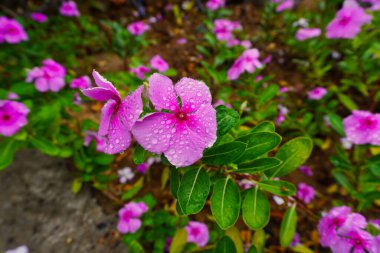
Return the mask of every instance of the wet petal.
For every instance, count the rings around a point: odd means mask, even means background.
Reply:
[[[109,127],[112,115],[115,113],[115,110],[117,103],[115,100],[110,100],[103,106],[102,110],[101,119],[99,127],[99,132],[98,132],[100,136],[104,136],[108,134]]]
[[[206,147],[211,147],[215,143],[216,139],[217,124],[216,117],[216,111],[211,104],[205,105],[203,104],[198,111],[193,114],[188,116],[188,118],[186,122],[188,127],[195,133],[198,134],[201,139],[204,143]]]
[[[176,95],[173,84],[170,78],[157,73],[155,73],[148,79],[149,85],[149,97],[154,106],[156,110],[160,111],[163,109],[169,110],[174,112],[178,110],[178,104]]]
[[[131,142],[131,138],[130,131],[121,123],[120,118],[118,114],[118,112],[116,112],[116,114],[112,117],[107,137],[107,140],[105,149],[105,153],[110,154],[116,154],[121,152],[127,149],[129,146]]]
[[[44,78],[38,78],[35,83],[35,86],[37,90],[41,92],[45,92],[48,91],[49,88],[47,80]]]
[[[173,134],[174,124],[176,124],[176,120],[174,115],[166,113],[153,113],[136,122],[132,129],[132,133],[139,144],[145,149],[151,152],[159,154],[165,152],[168,148]]]
[[[199,109],[202,104],[211,104],[211,100],[212,100],[210,91],[208,87],[204,82],[189,78],[183,78],[178,82],[176,83],[175,88],[176,92],[181,99],[182,105],[182,110],[186,112],[194,112]]]
[[[119,114],[122,120],[124,125],[126,126],[128,130],[131,130],[136,121],[139,117],[143,110],[143,105],[142,101],[141,96],[143,90],[143,86],[138,87],[133,93],[126,97],[122,103],[119,112]]]
[[[58,77],[54,77],[56,78],[51,78],[49,81],[50,90],[54,92],[57,92],[63,88],[65,84],[65,82],[64,78]]]
[[[114,92],[108,89],[101,87],[97,87],[93,88],[83,89],[81,90],[84,95],[90,98],[94,99],[98,101],[106,101],[110,99],[112,99],[116,101],[120,101],[120,96],[116,95],[115,94]]]
[[[92,73],[96,84],[100,87],[107,89],[113,92],[116,96],[120,97],[119,93],[118,92],[111,82],[110,82],[107,80],[102,76],[95,70],[94,69]]]

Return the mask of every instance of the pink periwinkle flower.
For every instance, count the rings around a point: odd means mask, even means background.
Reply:
[[[136,167],[136,169],[139,173],[146,174],[149,169],[153,163],[158,162],[160,162],[160,158],[150,157],[149,157],[146,162],[142,163],[143,164],[138,164]]]
[[[21,97],[17,96],[19,95],[13,92],[9,92],[7,95],[7,99],[12,100],[16,100],[20,98]]]
[[[255,186],[256,184],[256,183],[250,180],[246,179],[242,179],[238,181],[238,185],[240,186],[244,189],[249,189]]]
[[[130,72],[136,75],[139,79],[144,80],[145,78],[145,74],[149,72],[151,70],[148,67],[141,65],[140,66],[133,68],[130,69]]]
[[[106,138],[103,136],[98,135],[98,133],[93,131],[86,131],[85,134],[84,142],[84,146],[88,147],[90,145],[91,141],[95,141],[96,145],[96,150],[99,152],[104,152],[106,147]]]
[[[353,229],[350,231],[345,233],[341,233],[338,239],[330,246],[332,251],[335,253],[349,253],[353,252],[358,253],[378,253],[379,248],[378,247],[374,237],[366,231],[359,229]]]
[[[182,45],[187,43],[187,39],[183,37],[181,38],[179,38],[176,42],[177,44]]]
[[[28,40],[28,36],[24,29],[18,21],[14,19],[9,19],[6,17],[2,16],[1,18],[0,16],[0,44],[3,43],[15,44]]]
[[[227,41],[233,38],[233,36],[232,32],[236,30],[241,30],[242,28],[239,22],[235,21],[231,21],[226,19],[218,19],[214,21],[214,30],[213,30],[218,40],[223,41]]]
[[[59,9],[59,11],[62,16],[75,17],[75,16],[78,17],[80,16],[80,13],[75,2],[76,1],[67,1],[62,3]]]
[[[240,45],[244,47],[246,49],[248,49],[252,47],[252,45],[251,41],[247,40],[244,40],[240,42]]]
[[[169,69],[169,66],[167,62],[159,55],[154,55],[150,60],[150,64],[152,68],[158,70],[160,72],[164,72]]]
[[[304,183],[299,183],[297,188],[298,188],[296,196],[303,201],[307,204],[308,204],[314,199],[315,195],[315,191],[313,187]]]
[[[8,100],[0,100],[0,135],[11,136],[17,133],[21,128],[27,124],[27,117],[29,110],[25,105],[19,102]]]
[[[105,153],[110,154],[115,154],[123,151],[127,149],[131,142],[131,136],[130,131],[141,113],[143,106],[141,96],[143,90],[143,86],[138,87],[137,89],[123,100],[113,84],[102,77],[99,73],[94,70],[93,73],[94,80],[98,87],[90,88],[81,90],[85,96],[102,102],[107,101],[102,110],[101,122],[100,122],[98,134],[106,138],[106,142]]]
[[[37,12],[33,12],[35,13],[31,13],[30,17],[35,21],[39,23],[43,23],[47,21],[48,17],[45,14]]]
[[[317,87],[312,90],[308,92],[308,99],[313,100],[319,100],[323,98],[327,93],[327,89],[322,87]]]
[[[294,0],[284,0],[280,1],[275,1],[279,3],[276,8],[276,12],[281,12],[287,10],[289,10],[293,8],[295,4]]]
[[[365,144],[380,145],[380,113],[372,114],[371,112],[358,110],[354,110],[350,116],[346,117],[343,121],[344,128],[348,141],[354,144],[360,145]]]
[[[14,249],[8,250],[4,252],[6,253],[28,253],[29,251],[28,247],[24,245],[22,246],[20,246]]]
[[[214,11],[220,8],[223,8],[225,5],[225,0],[208,0],[207,4],[206,2],[206,7],[210,10]]]
[[[276,119],[276,125],[279,125],[286,120],[286,116],[289,112],[288,108],[280,104],[279,103],[278,108],[279,113]]]
[[[370,7],[369,9],[373,11],[379,10],[380,8],[380,0],[363,0],[361,1],[366,2],[372,5]]]
[[[231,47],[235,46],[240,45],[240,41],[238,39],[234,38],[230,38],[229,40],[228,38],[226,45],[228,46],[226,47]]]
[[[340,206],[342,207],[336,207],[332,209],[326,214],[321,218],[318,224],[318,229],[320,236],[320,241],[321,245],[325,247],[329,247],[332,243],[338,239],[337,231],[336,230],[342,226],[346,220],[348,215],[351,213],[351,209],[349,207],[345,206]]]
[[[141,219],[140,219],[143,214],[148,211],[148,206],[143,202],[131,202],[127,204],[123,207],[123,208],[119,210],[119,221],[117,227],[118,231],[123,234],[131,233],[135,233],[140,228],[142,224]]]
[[[76,105],[80,105],[82,103],[82,99],[80,95],[81,94],[79,94],[76,92],[75,91],[73,98],[73,103]]]
[[[228,71],[227,75],[229,80],[236,80],[245,70],[249,73],[253,73],[256,69],[257,68],[261,68],[262,64],[259,60],[259,58],[260,54],[258,50],[254,48],[255,49],[249,49],[244,51],[242,55],[237,59]]]
[[[58,92],[64,87],[65,83],[66,69],[62,65],[55,61],[51,59],[45,59],[41,67],[35,67],[29,71],[25,82],[34,82],[36,89],[40,92],[49,92],[47,91]]]
[[[208,243],[209,239],[209,233],[208,228],[205,224],[200,222],[190,221],[186,227],[185,228],[187,232],[188,236],[187,241],[190,243],[194,243],[198,245],[199,247],[203,247]]]
[[[328,25],[326,29],[326,37],[330,39],[336,39],[340,38],[345,39],[350,39],[355,37],[360,31],[362,25],[370,23],[372,19],[372,16],[366,13],[365,10],[360,7],[350,7],[348,8],[343,8],[337,12],[335,17]]]
[[[227,107],[228,108],[232,108],[232,105],[228,103],[226,103],[222,100],[220,99],[216,101],[213,105],[213,107],[217,108],[215,107],[222,105],[223,105]]]
[[[91,80],[88,76],[81,76],[81,77],[73,79],[70,84],[70,88],[77,89],[75,88],[82,89],[86,89],[92,87]]]
[[[171,251],[170,250],[170,247],[172,242],[172,238],[171,237],[167,237],[166,239],[164,251],[167,252]]]
[[[291,242],[291,247],[294,247],[300,244],[301,242],[300,243],[300,238],[299,233],[296,232],[294,235],[294,237],[292,243]]]
[[[302,41],[307,40],[312,38],[317,37],[321,35],[321,29],[317,28],[301,28],[297,31],[296,35],[296,39],[299,41]]]
[[[299,170],[307,176],[309,176],[309,177],[313,175],[313,173],[310,167],[305,165],[302,166],[301,167],[300,165]]]
[[[132,23],[127,26],[128,31],[133,35],[139,36],[140,35],[141,35],[150,29],[150,26],[144,23],[144,21],[137,21]]]
[[[287,87],[281,87],[279,90],[280,93],[287,93],[289,90],[289,88]]]
[[[148,95],[153,105],[158,112],[152,113],[148,115],[136,122],[132,130],[133,135],[141,146],[150,152],[158,154],[164,153],[170,163],[178,167],[182,167],[190,165],[194,163],[202,157],[204,149],[212,146],[216,139],[216,112],[211,104],[212,98],[209,88],[202,81],[198,81],[190,78],[183,78],[174,85],[168,77],[155,73],[149,79],[149,84]],[[182,106],[178,104],[177,96],[181,98]],[[169,112],[160,112],[164,109]]]

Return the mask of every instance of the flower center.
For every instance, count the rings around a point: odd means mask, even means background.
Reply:
[[[197,228],[193,228],[191,232],[192,235],[196,237],[200,234],[200,230]]]
[[[366,127],[372,129],[374,129],[377,125],[377,121],[372,117],[366,117],[363,122],[363,123],[365,126]]]
[[[123,215],[122,217],[124,221],[128,222],[131,218],[132,216],[132,212],[130,211],[126,211]]]
[[[176,115],[176,117],[180,120],[186,120],[187,118],[187,114],[183,112],[178,112]]]
[[[339,22],[340,25],[344,26],[348,25],[349,21],[350,23],[351,18],[346,16],[347,17],[343,17]]]
[[[6,114],[1,117],[3,121],[9,121],[11,118],[11,116],[7,114]]]

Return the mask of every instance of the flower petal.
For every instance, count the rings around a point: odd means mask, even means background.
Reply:
[[[169,110],[174,112],[178,110],[178,104],[176,95],[173,84],[170,78],[160,74],[156,73],[148,79],[149,85],[149,97],[154,106],[156,110],[160,111],[163,109]]]
[[[210,91],[208,87],[204,82],[189,78],[183,78],[175,84],[175,88],[176,92],[181,99],[182,105],[182,110],[186,112],[194,112],[198,110],[202,104],[211,104],[212,99]]]
[[[133,134],[138,143],[145,149],[151,152],[160,154],[164,152],[168,149],[173,133],[174,125],[176,122],[175,116],[171,114],[158,112],[146,116],[142,119],[134,124],[132,131]]]
[[[130,130],[131,130],[136,121],[139,117],[143,110],[143,105],[142,101],[141,96],[143,90],[143,86],[140,86],[131,94],[124,99],[119,110],[119,115],[123,123],[129,131]]]
[[[112,91],[108,89],[101,87],[96,87],[92,88],[84,89],[81,90],[84,95],[90,98],[94,99],[98,101],[106,101],[110,99],[112,99],[116,101],[120,101],[121,99],[119,95],[117,95]]]
[[[94,69],[92,73],[96,84],[100,87],[107,89],[113,92],[115,95],[116,96],[120,98],[119,92],[116,89],[113,85],[112,83],[107,80],[102,76],[95,70]]]
[[[111,120],[111,121],[107,137],[107,140],[105,149],[105,153],[110,154],[114,154],[119,153],[127,149],[129,146],[131,142],[131,138],[130,131],[121,123],[120,118],[118,114],[118,112],[116,112],[116,113]]]
[[[112,115],[115,113],[115,110],[117,103],[115,100],[110,100],[103,106],[102,110],[101,119],[98,132],[100,136],[106,136],[108,133],[110,123]]]
[[[41,77],[42,78],[37,78],[36,82],[35,80],[35,85],[36,89],[40,92],[47,92],[49,89],[48,83],[46,79]]]

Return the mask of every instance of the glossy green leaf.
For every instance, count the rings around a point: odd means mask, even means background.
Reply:
[[[345,132],[343,126],[343,121],[341,117],[335,114],[331,113],[332,114],[328,114],[328,118],[331,125],[337,132],[340,136],[344,136],[345,134]]]
[[[254,230],[260,229],[264,227],[268,224],[270,217],[270,203],[265,193],[258,189],[258,187],[256,187],[248,190],[245,195],[242,206],[242,213],[244,222],[246,223],[248,227]]]
[[[257,99],[257,104],[260,106],[264,104],[269,101],[275,97],[279,90],[279,87],[276,85],[272,84],[267,87]]]
[[[182,253],[187,243],[187,232],[185,228],[182,228],[177,230],[173,238],[172,242],[170,246],[169,253]]]
[[[173,167],[172,166],[170,173],[170,190],[172,194],[175,198],[178,198],[178,195],[177,195],[180,184],[180,178],[179,173],[177,168]]]
[[[294,195],[296,191],[296,187],[292,184],[286,181],[277,180],[275,181],[269,180],[266,180],[258,182],[259,185],[262,190],[267,191],[273,194],[280,196],[289,196]]]
[[[139,145],[137,145],[134,152],[133,159],[134,163],[137,164],[142,164],[145,160],[146,156],[148,152]]]
[[[255,173],[262,172],[266,170],[271,169],[281,164],[282,163],[279,159],[275,158],[261,158],[254,160],[251,162],[241,164],[237,167],[239,167],[239,169],[233,172],[237,173]]]
[[[215,184],[213,189],[213,193],[211,197],[211,210],[217,224],[224,230],[234,225],[239,217],[241,201],[241,197],[239,189],[237,186],[230,178],[227,177],[222,179],[217,180]]]
[[[0,170],[1,170],[7,167],[12,164],[18,145],[16,141],[15,140],[11,138],[9,138],[2,140],[0,143]]]
[[[280,229],[280,242],[281,246],[285,247],[289,247],[293,239],[296,231],[297,219],[296,207],[295,203],[292,207],[287,210],[282,221]]]
[[[216,253],[237,253],[236,248],[233,241],[227,236],[223,236],[218,242],[213,252]]]
[[[184,175],[178,189],[178,202],[181,208],[186,215],[198,213],[203,207],[206,201],[210,188],[210,179],[208,175],[202,167],[197,168],[193,168],[187,171]]]
[[[33,137],[30,139],[30,143],[36,148],[42,152],[48,155],[53,156],[57,156],[59,153],[59,148],[54,145],[51,141],[41,136],[37,137]]]
[[[132,253],[143,253],[145,252],[141,244],[137,241],[132,241],[129,246],[129,252]]]
[[[272,178],[275,177],[280,177],[288,174],[295,170],[306,161],[309,157],[312,151],[313,143],[311,139],[307,137],[298,137],[289,141],[282,146],[277,152],[275,157],[283,162],[282,164],[277,167],[270,170],[266,171],[267,176]]]
[[[271,132],[260,132],[256,133],[252,133],[248,135],[241,137],[235,140],[241,142],[248,144],[243,154],[243,155],[238,158],[235,162],[237,164],[253,160],[263,155],[272,150],[280,144],[281,140],[281,136],[275,133]]]
[[[275,126],[273,122],[268,121],[264,121],[255,126],[251,131],[251,133],[264,132],[275,132]]]
[[[230,131],[237,123],[238,122],[240,117],[239,113],[234,110],[230,108],[228,108],[223,105],[216,107],[216,109],[217,115],[216,113],[217,121],[217,136],[219,137],[224,135]]]
[[[351,111],[353,110],[357,110],[358,109],[358,105],[348,96],[342,93],[339,93],[338,96],[339,101],[348,109]]]
[[[233,141],[235,142],[230,142],[219,146],[213,147],[209,149],[204,152],[204,155],[202,160],[207,164],[212,165],[227,165],[227,164],[232,162],[240,157],[245,150],[247,146],[248,145],[242,142],[241,142]]]
[[[236,252],[239,253],[244,253],[244,246],[243,242],[239,229],[238,229],[235,227],[231,227],[225,231],[225,235],[229,237],[234,243],[236,248]]]

